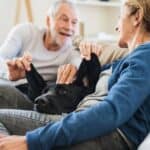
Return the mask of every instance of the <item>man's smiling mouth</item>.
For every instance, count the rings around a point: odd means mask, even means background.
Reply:
[[[71,37],[73,35],[70,33],[59,32],[59,34],[63,35],[61,36]]]

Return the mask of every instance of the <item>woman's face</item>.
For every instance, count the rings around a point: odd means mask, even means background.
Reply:
[[[121,9],[120,17],[118,23],[117,27],[116,28],[119,33],[119,38],[118,42],[119,46],[123,48],[128,47],[130,42],[132,39],[134,35],[135,31],[133,24],[133,16],[130,15],[130,11],[128,7],[129,6],[127,6],[124,4]]]

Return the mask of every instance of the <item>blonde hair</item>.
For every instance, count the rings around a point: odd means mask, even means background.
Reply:
[[[141,10],[143,13],[143,21],[142,21],[144,29],[149,32],[150,32],[150,0],[125,0],[125,6],[126,4],[129,8],[131,12],[130,11],[130,15],[134,15],[138,10]]]

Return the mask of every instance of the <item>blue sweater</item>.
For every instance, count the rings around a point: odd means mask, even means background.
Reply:
[[[113,65],[113,73],[109,81],[109,91],[108,95],[105,100],[92,107],[80,112],[75,112],[71,113],[64,118],[60,121],[55,123],[51,123],[26,134],[29,150],[49,150],[56,146],[60,146],[73,144],[79,142],[108,134],[117,128],[119,128],[126,136],[130,140],[137,145],[139,145],[150,130],[150,43],[146,43],[137,47],[132,53],[125,58]]]

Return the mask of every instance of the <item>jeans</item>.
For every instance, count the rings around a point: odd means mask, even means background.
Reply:
[[[0,108],[7,108],[20,109],[33,110],[33,104],[31,100],[24,94],[23,93],[13,86],[5,85],[0,85]]]
[[[4,85],[2,86],[1,84],[0,89],[0,120],[1,124],[0,125],[0,133],[23,135],[28,131],[32,130],[39,127],[43,126],[49,122],[55,122],[59,120],[65,116],[67,114],[61,115],[57,115],[43,114],[33,111],[32,112],[33,106],[33,105],[31,101],[23,94],[18,90],[16,88]],[[130,144],[130,148],[124,139],[119,133],[117,130],[105,136],[97,138],[67,147],[59,147],[53,149],[58,150],[108,150],[112,149],[117,150],[134,150],[135,146],[131,143]],[[10,109],[5,109],[8,108]]]

